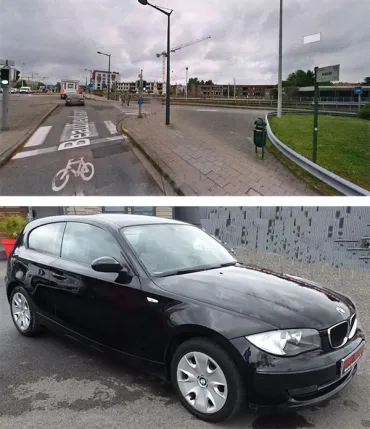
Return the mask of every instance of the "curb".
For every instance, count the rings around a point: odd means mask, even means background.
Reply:
[[[12,157],[15,152],[24,144],[41,125],[59,106],[59,104],[56,104],[50,109],[48,113],[46,113],[38,123],[30,128],[22,138],[16,142],[13,146],[8,149],[2,154],[0,156],[0,167],[1,167],[7,163]]]
[[[180,185],[177,180],[172,171],[168,168],[164,162],[160,164],[157,160],[158,157],[156,153],[145,145],[137,141],[130,133],[128,129],[123,126],[124,119],[122,119],[117,126],[118,131],[128,136],[135,147],[136,147],[140,150],[156,169],[169,183],[173,189],[176,194],[180,196],[198,196],[187,184]]]

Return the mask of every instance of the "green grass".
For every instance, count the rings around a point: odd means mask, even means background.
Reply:
[[[332,172],[370,191],[370,121],[354,118],[327,116],[321,115],[319,119],[317,157],[317,163]],[[308,159],[312,160],[313,120],[313,115],[286,114],[280,119],[273,117],[269,119],[274,134],[285,144]],[[328,187],[319,185],[319,189],[326,194],[333,194],[328,192]],[[315,180],[314,187],[323,182]],[[272,152],[276,154],[273,148]]]

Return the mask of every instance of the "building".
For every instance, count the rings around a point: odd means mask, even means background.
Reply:
[[[93,70],[92,76],[92,80],[91,82],[93,86],[93,90],[102,90],[108,88],[108,78],[109,74],[108,71],[98,70]],[[110,85],[111,87],[120,81],[120,74],[117,72],[111,72],[111,80]]]
[[[212,85],[192,84],[189,95],[194,98],[218,98],[227,97],[229,93],[231,97],[234,96],[234,85]],[[257,98],[270,98],[271,96],[272,90],[276,88],[276,85],[236,85],[235,87],[236,97]]]
[[[116,90],[119,92],[130,92],[134,93],[139,91],[139,82],[137,81],[135,82],[116,82]],[[162,94],[163,88],[163,83],[159,82],[155,82],[143,81],[147,84],[146,85],[143,92],[152,93],[156,95]]]
[[[354,86],[362,86],[363,91],[362,98],[362,102],[370,101],[370,86],[357,85],[351,84],[345,85],[319,86],[319,96],[322,101],[332,101],[345,102],[358,101],[358,95],[355,95],[354,90]],[[314,95],[314,86],[310,87],[304,87],[298,88],[298,97],[302,98],[306,98],[313,99]]]

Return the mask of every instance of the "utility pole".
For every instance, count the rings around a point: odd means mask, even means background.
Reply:
[[[315,86],[314,107],[314,125],[313,146],[313,152],[312,159],[314,163],[316,163],[317,157],[317,149],[318,127],[318,120],[319,98],[319,88],[317,80],[318,68],[319,67],[315,67]]]
[[[283,51],[282,47],[283,37],[283,0],[280,0],[280,9],[279,30],[279,55],[278,76],[278,100],[277,117],[281,119],[282,113],[282,93],[283,89],[282,82],[282,61]]]
[[[236,98],[236,80],[234,77],[234,101]]]
[[[188,97],[188,67],[186,67],[186,100]]]
[[[228,100],[230,97],[230,84],[228,84]]]

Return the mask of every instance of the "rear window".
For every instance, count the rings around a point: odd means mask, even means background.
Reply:
[[[57,256],[59,256],[61,247],[62,237],[65,225],[65,223],[53,223],[40,226],[31,231],[28,238],[28,248],[33,250],[42,252]]]

